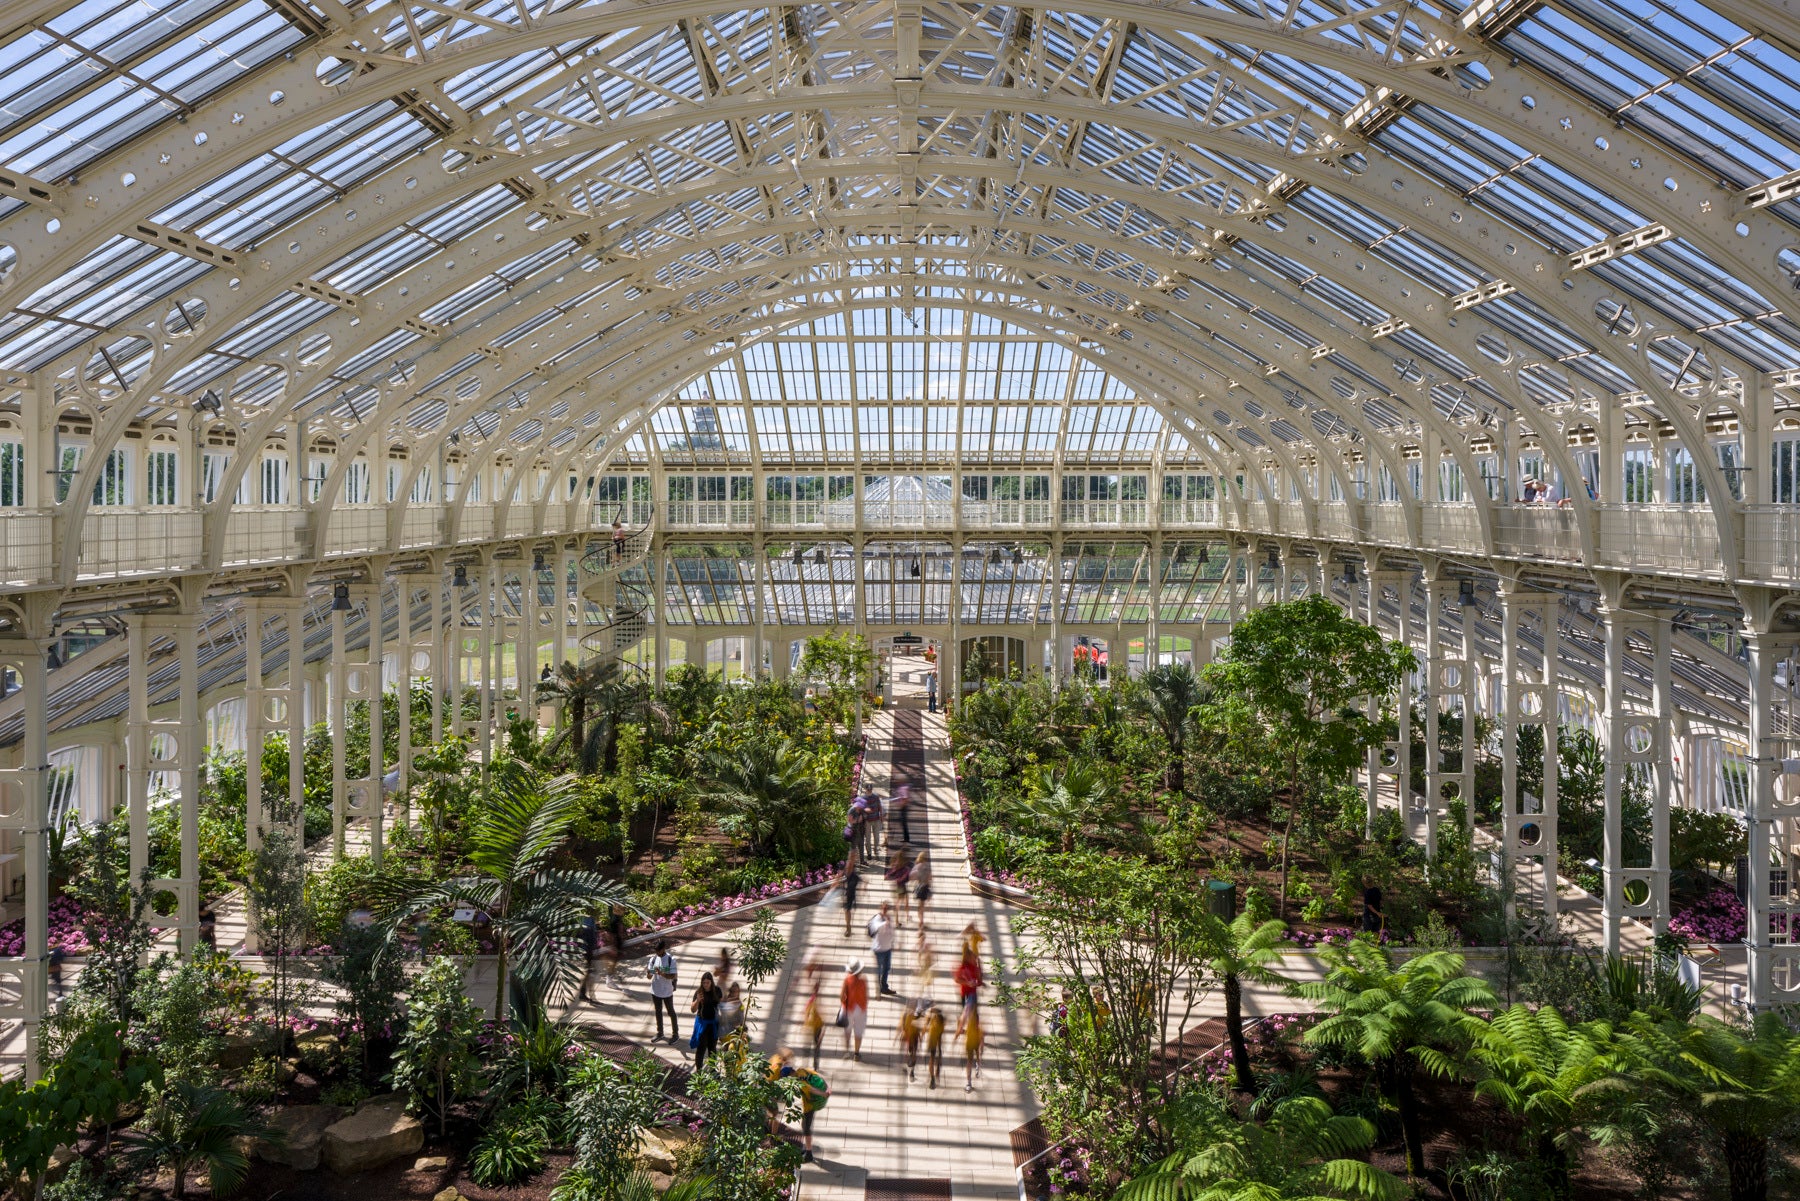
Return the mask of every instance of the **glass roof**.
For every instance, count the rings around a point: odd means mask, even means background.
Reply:
[[[676,16],[584,0],[24,0],[0,14],[0,370],[48,372],[72,404],[91,408],[127,395],[146,420],[183,412],[210,390],[243,428],[274,432],[295,413],[349,440],[461,438],[464,448],[773,464],[1153,460],[1211,435],[1247,458],[1353,444],[1423,423],[1450,441],[1482,437],[1468,421],[1504,412],[1529,435],[1553,428],[1536,410],[1592,396],[1668,408],[1699,388],[1729,398],[1745,374],[1800,368],[1800,21],[1778,3],[1737,14],[1685,0],[1387,3],[1376,0],[1220,0],[1121,18],[1070,10],[926,2],[915,22],[890,3],[814,4]]]

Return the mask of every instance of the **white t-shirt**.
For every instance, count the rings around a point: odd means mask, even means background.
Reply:
[[[673,997],[675,990],[676,961],[671,954],[665,953],[650,960],[651,973],[651,994],[656,997]]]
[[[895,924],[878,913],[869,921],[868,930],[872,940],[872,951],[885,952],[893,950]]]

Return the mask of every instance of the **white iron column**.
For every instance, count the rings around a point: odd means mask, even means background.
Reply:
[[[151,745],[149,687],[150,636],[144,616],[134,615],[126,618],[127,698],[126,758],[129,878],[135,884],[148,865],[148,816],[151,773],[149,765]]]
[[[179,790],[179,856],[175,876],[151,881],[153,891],[175,899],[173,914],[181,950],[190,950],[197,927],[197,800],[202,739],[199,730],[196,673],[192,660],[197,653],[197,618],[194,614],[131,616],[127,625],[128,700],[126,749],[131,880],[138,880],[148,865],[148,818],[153,776],[174,774]],[[153,645],[165,639],[171,642],[177,669],[174,712],[160,718],[153,717],[150,683]]]
[[[1410,782],[1410,768],[1412,756],[1412,674],[1401,678],[1396,701],[1395,739],[1371,751],[1369,759],[1366,823],[1372,828],[1380,807],[1380,777],[1384,768],[1393,781],[1397,807],[1404,817]],[[1397,618],[1395,637],[1401,644],[1410,648],[1412,644],[1411,602],[1412,576],[1408,571],[1370,571],[1366,622],[1379,632],[1381,628],[1381,606],[1389,589],[1395,594]],[[1372,567],[1377,560],[1371,553],[1367,561]]]
[[[175,637],[178,674],[174,727],[173,770],[178,774],[180,840],[178,874],[173,886],[178,900],[177,927],[179,952],[190,955],[198,942],[200,897],[199,890],[199,803],[205,747],[201,716],[198,647],[201,619],[196,611],[165,618]]]
[[[262,793],[261,754],[266,737],[269,708],[263,669],[263,644],[265,613],[262,600],[250,597],[244,603],[246,662],[244,710],[246,776],[246,846],[252,853],[259,849],[267,822]]]
[[[1766,618],[1744,634],[1749,654],[1750,791],[1747,818],[1746,938],[1749,966],[1749,1001],[1757,1010],[1792,999],[1800,985],[1800,948],[1793,925],[1797,917],[1784,871],[1777,877],[1774,869],[1786,860],[1780,836],[1781,824],[1800,820],[1800,804],[1784,798],[1782,775],[1789,759],[1798,754],[1791,692],[1776,681],[1777,663],[1784,665],[1786,678],[1793,681],[1797,666],[1795,636],[1769,633]]]
[[[47,735],[48,691],[46,657],[50,644],[46,637],[0,639],[0,679],[10,673],[19,683],[23,735],[17,768],[0,769],[0,827],[16,831],[22,855],[24,878],[24,939],[22,957],[0,960],[0,976],[13,998],[0,999],[0,1017],[21,1019],[25,1027],[25,1077],[32,1082],[42,1075],[39,1059],[39,1028],[49,1006],[47,993],[49,778]],[[47,636],[50,631],[46,620],[36,632]]]
[[[492,763],[493,735],[495,720],[495,692],[498,682],[496,663],[497,649],[504,641],[503,617],[500,602],[500,579],[498,562],[489,555],[484,555],[478,567],[480,616],[477,641],[480,677],[476,685],[478,721],[478,752],[484,765]]]
[[[1500,592],[1505,706],[1500,720],[1503,762],[1502,811],[1502,847],[1515,888],[1519,886],[1517,870],[1521,861],[1534,861],[1542,873],[1539,881],[1545,918],[1553,920],[1556,915],[1558,727],[1556,599],[1503,580]],[[1542,796],[1532,796],[1519,785],[1519,732],[1534,727],[1542,732]],[[1526,627],[1535,627],[1541,635],[1541,663],[1535,671],[1524,661]]]

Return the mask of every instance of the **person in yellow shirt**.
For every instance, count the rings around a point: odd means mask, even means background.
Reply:
[[[985,1036],[982,1029],[978,1013],[971,1013],[964,1029],[965,1055],[965,1092],[973,1091],[973,1079],[978,1072],[981,1055],[985,1044]]]
[[[941,1066],[943,1038],[946,1024],[943,1012],[934,1004],[930,1009],[925,1020],[925,1034],[929,1087],[937,1088]]]
[[[906,1006],[901,1015],[898,1034],[904,1050],[909,1080],[916,1080],[916,1068],[920,1041],[923,1034],[923,1020],[926,1003],[924,997]]]
[[[816,974],[811,977],[811,987],[803,1012],[803,1025],[810,1037],[812,1048],[812,1068],[818,1069],[825,1020],[820,1009],[819,981]]]

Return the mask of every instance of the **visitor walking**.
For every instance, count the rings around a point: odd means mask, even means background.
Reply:
[[[693,1031],[690,1038],[690,1048],[695,1051],[694,1070],[697,1074],[704,1066],[707,1056],[716,1049],[719,1032],[719,1011],[723,998],[711,972],[705,972],[689,1006],[694,1018]]]
[[[802,1162],[814,1163],[813,1138],[813,1129],[816,1113],[825,1106],[831,1094],[829,1083],[816,1069],[797,1074],[801,1077],[801,1133],[803,1152]]]
[[[669,949],[668,939],[664,938],[656,943],[656,953],[649,962],[646,972],[650,982],[650,988],[657,1025],[657,1040],[663,1040],[663,1016],[666,1010],[669,1021],[668,1041],[674,1042],[678,1038],[679,1022],[675,1012],[673,999],[677,981],[677,964]]]
[[[902,841],[908,845],[912,843],[909,821],[909,811],[911,803],[910,785],[902,783],[895,790],[890,807],[893,817],[897,818],[901,827]],[[889,844],[893,842],[890,831]]]
[[[929,1007],[928,999],[922,996],[907,1004],[902,1013],[898,1033],[904,1052],[909,1080],[916,1080],[916,1069],[920,1044],[924,1032],[925,1020]]]
[[[745,1010],[741,994],[741,988],[738,982],[733,981],[724,991],[724,996],[718,1008],[718,1037],[722,1040],[744,1026]]]
[[[725,989],[729,983],[733,972],[733,964],[728,947],[721,947],[714,971],[715,980],[721,990]]]
[[[892,888],[895,902],[898,909],[898,920],[904,924],[909,918],[908,886],[912,871],[912,865],[907,850],[903,847],[896,847],[884,872],[884,878]]]
[[[942,1050],[946,1021],[942,1012],[936,1005],[932,1005],[925,1019],[925,1038],[929,1087],[935,1089],[938,1085],[942,1059]]]
[[[627,535],[622,523],[622,507],[616,514],[611,526],[611,536],[615,563],[623,560]]]
[[[580,928],[580,940],[584,954],[584,970],[580,992],[581,998],[584,1002],[593,1000],[590,991],[595,963],[599,956],[600,930],[593,915],[584,916]]]
[[[845,1029],[846,1047],[854,1060],[860,1062],[860,1048],[867,1025],[868,1009],[868,983],[862,976],[863,966],[861,960],[854,960],[848,965],[840,990],[838,1024]]]
[[[921,933],[925,931],[927,904],[933,895],[932,882],[932,867],[927,849],[921,849],[912,865],[911,879],[918,910],[918,927]]]
[[[890,903],[883,901],[876,915],[871,918],[866,928],[871,940],[871,950],[877,966],[879,990],[881,996],[895,995],[895,991],[890,986],[890,982],[896,925],[892,918]]]
[[[627,932],[623,907],[614,904],[610,909],[608,928],[610,958],[608,962],[607,984],[616,989],[622,989],[620,973],[624,963]]]
[[[815,975],[810,981],[810,988],[803,1014],[803,1025],[810,1037],[812,1049],[812,1066],[816,1069],[819,1063],[825,1021],[822,1012],[818,979]]]
[[[846,938],[852,934],[856,896],[859,885],[858,860],[853,848],[834,891],[839,892],[844,911],[844,931]]]
[[[929,713],[936,713],[938,702],[938,673],[934,670],[926,673],[926,691]]]
[[[958,987],[961,1009],[955,1033],[961,1037],[968,1021],[973,1018],[978,1000],[979,990],[983,983],[983,974],[978,956],[965,944],[961,959],[953,974],[953,978]]]
[[[925,926],[921,922],[916,943],[916,954],[918,965],[918,990],[921,996],[929,996],[935,980],[935,948],[929,937]]]
[[[978,1075],[980,1061],[985,1042],[985,1038],[978,1015],[971,1011],[964,1034],[965,1056],[965,1092],[973,1091],[973,1080]]]
[[[865,860],[870,858],[879,851],[880,832],[883,824],[883,805],[879,796],[872,793],[864,798],[865,804],[859,837],[859,854]]]

